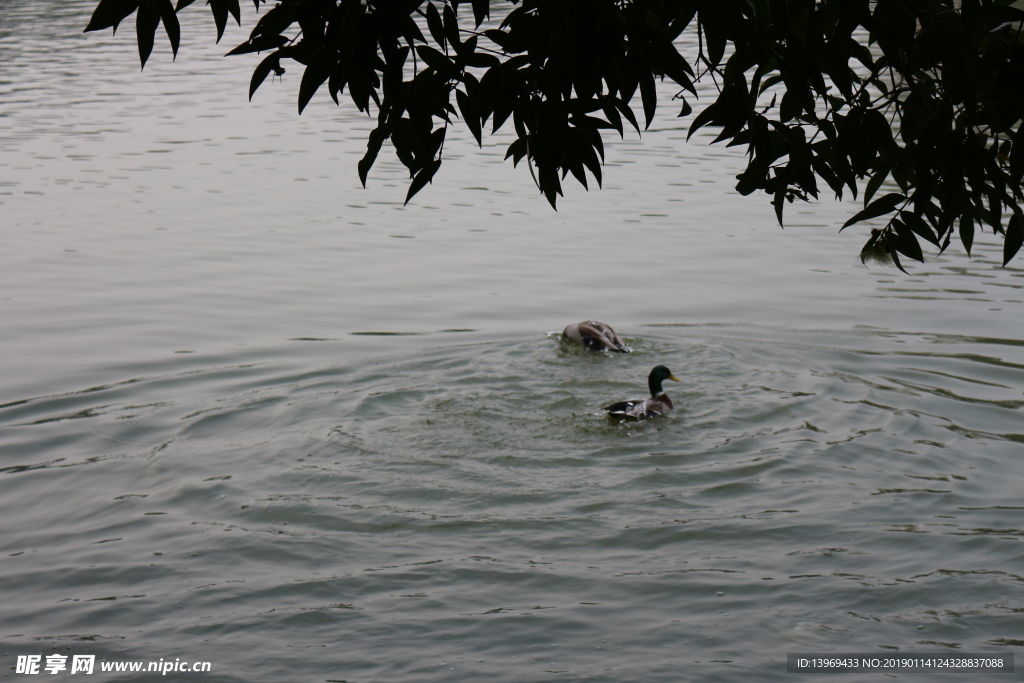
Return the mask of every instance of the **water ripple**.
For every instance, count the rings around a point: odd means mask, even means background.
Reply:
[[[431,347],[350,365],[309,368],[274,361],[156,369],[101,386],[11,401],[0,408],[0,443],[8,453],[48,453],[45,459],[9,455],[0,473],[5,495],[25,511],[5,542],[7,591],[33,586],[32,598],[11,597],[8,629],[56,642],[37,627],[42,619],[70,634],[91,623],[94,643],[135,626],[176,642],[204,636],[242,645],[263,634],[305,651],[306,666],[330,668],[329,661],[303,647],[357,626],[366,656],[346,668],[413,681],[438,675],[433,668],[383,669],[377,655],[394,651],[397,635],[418,633],[436,643],[462,641],[453,652],[501,652],[507,661],[489,671],[510,677],[512,650],[495,645],[489,620],[534,619],[532,642],[558,641],[563,648],[552,670],[596,673],[588,648],[595,627],[640,653],[691,638],[719,659],[780,648],[774,630],[751,631],[753,622],[794,623],[820,611],[821,600],[849,608],[820,615],[825,623],[785,635],[804,648],[849,648],[849,637],[929,647],[1013,646],[1013,632],[999,623],[1018,603],[1004,591],[1019,584],[1016,466],[1006,450],[1021,439],[993,428],[993,411],[1019,413],[1023,367],[1006,339],[980,345],[976,339],[866,331],[848,334],[742,327],[690,326],[679,336],[662,331],[631,340],[635,352],[628,357],[578,354],[545,337]],[[684,380],[674,394],[679,409],[665,419],[632,425],[608,423],[599,406],[642,385],[649,366],[664,362]],[[52,606],[39,612],[39,578],[51,586]],[[642,657],[634,663],[647,680],[666,679]],[[37,503],[42,491],[62,491],[57,508]],[[637,631],[639,615],[663,630]],[[221,663],[248,670],[237,652]],[[190,604],[181,621],[173,605]],[[54,509],[67,521],[55,531]],[[701,635],[713,623],[717,639]]]

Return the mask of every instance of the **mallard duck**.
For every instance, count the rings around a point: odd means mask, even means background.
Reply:
[[[653,368],[648,377],[648,383],[652,398],[638,398],[614,403],[603,408],[607,413],[609,417],[623,419],[649,419],[669,412],[674,406],[671,400],[662,389],[663,380],[679,381],[666,366],[660,365]]]
[[[604,350],[627,353],[631,350],[626,346],[611,327],[604,323],[596,321],[586,321],[568,325],[563,332],[563,338],[578,343],[588,349],[598,351]]]

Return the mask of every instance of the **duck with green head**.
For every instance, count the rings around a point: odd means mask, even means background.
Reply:
[[[639,420],[653,418],[666,413],[673,409],[674,405],[662,388],[662,383],[666,380],[679,381],[666,366],[660,365],[653,368],[648,377],[648,383],[652,398],[644,398],[630,399],[612,404],[603,408],[610,418]]]

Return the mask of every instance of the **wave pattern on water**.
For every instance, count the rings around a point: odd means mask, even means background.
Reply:
[[[202,644],[226,680],[282,680],[295,670],[359,681],[500,680],[661,680],[727,680],[781,680],[786,651],[896,649],[907,650],[1013,648],[1021,610],[1019,479],[1021,434],[1004,429],[1019,415],[1024,374],[1019,342],[867,330],[852,333],[743,326],[658,325],[631,339],[632,355],[585,354],[548,337],[430,347],[352,364],[305,368],[295,362],[255,362],[147,372],[102,386],[9,402],[0,413],[0,473],[4,498],[21,510],[18,528],[5,536],[2,578],[9,652],[26,652],[81,637],[106,657],[145,657],[148,642],[167,652]],[[671,392],[678,409],[664,420],[612,425],[599,406],[644,391],[647,370],[665,363],[684,381]]]
[[[142,74],[130,31],[81,34],[96,0],[7,0],[1,13],[0,205],[4,213],[0,411],[2,663],[18,654],[93,653],[114,659],[186,657],[214,662],[208,681],[655,681],[782,681],[787,651],[1019,651],[1021,641],[1021,415],[1024,374],[1019,263],[1002,269],[1000,245],[979,238],[970,260],[953,248],[904,274],[861,266],[856,256],[871,224],[835,232],[857,208],[849,204],[793,205],[780,232],[766,198],[731,194],[744,150],[710,145],[710,128],[686,144],[685,124],[663,109],[642,139],[607,137],[604,191],[571,190],[552,213],[524,170],[503,162],[508,133],[476,142],[456,124],[446,138],[446,170],[406,207],[407,171],[385,152],[364,189],[355,170],[374,120],[319,93],[300,118],[295,116],[296,72],[246,98],[249,73],[261,57],[221,58],[248,33],[230,25],[220,46],[210,41],[209,8],[196,3],[181,14],[184,39],[176,61],[162,37]],[[645,392],[645,376],[654,364],[667,363],[684,382],[668,387],[680,408],[666,419],[634,425],[607,423],[599,406]],[[612,321],[636,351],[628,356],[589,355],[526,329],[549,329],[591,314]]]

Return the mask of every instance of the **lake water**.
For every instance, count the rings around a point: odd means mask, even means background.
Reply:
[[[246,100],[252,57],[220,58],[248,34],[235,27],[218,47],[200,3],[181,14],[186,32],[175,63],[163,38],[140,74],[131,20],[119,32],[82,35],[94,2],[8,0],[0,17],[0,363],[0,670],[15,681],[18,655],[96,655],[98,661],[209,661],[210,673],[95,674],[116,681],[788,681],[787,652],[988,653],[1001,657],[1024,652],[1024,420],[1024,270],[1020,259],[1000,269],[1001,246],[983,239],[970,259],[956,247],[905,274],[856,261],[869,226],[836,232],[854,204],[791,205],[782,231],[767,200],[731,192],[741,153],[692,140],[666,103],[649,134],[608,141],[605,189],[588,193],[573,186],[555,213],[537,193],[526,170],[501,161],[508,138],[491,138],[478,150],[457,127],[439,177],[406,207],[404,169],[384,153],[363,190],[355,173],[372,121],[320,94],[300,118],[295,112],[298,67]],[[645,392],[647,372],[664,363],[683,381],[667,387],[678,409],[664,420],[611,425],[599,406]],[[586,354],[560,344],[554,331],[584,318],[606,320],[629,340],[631,355]],[[950,680],[1024,681],[1024,660],[1014,674],[950,675]],[[849,674],[828,680],[883,680],[883,674]],[[932,674],[900,673],[897,680],[932,681]]]

